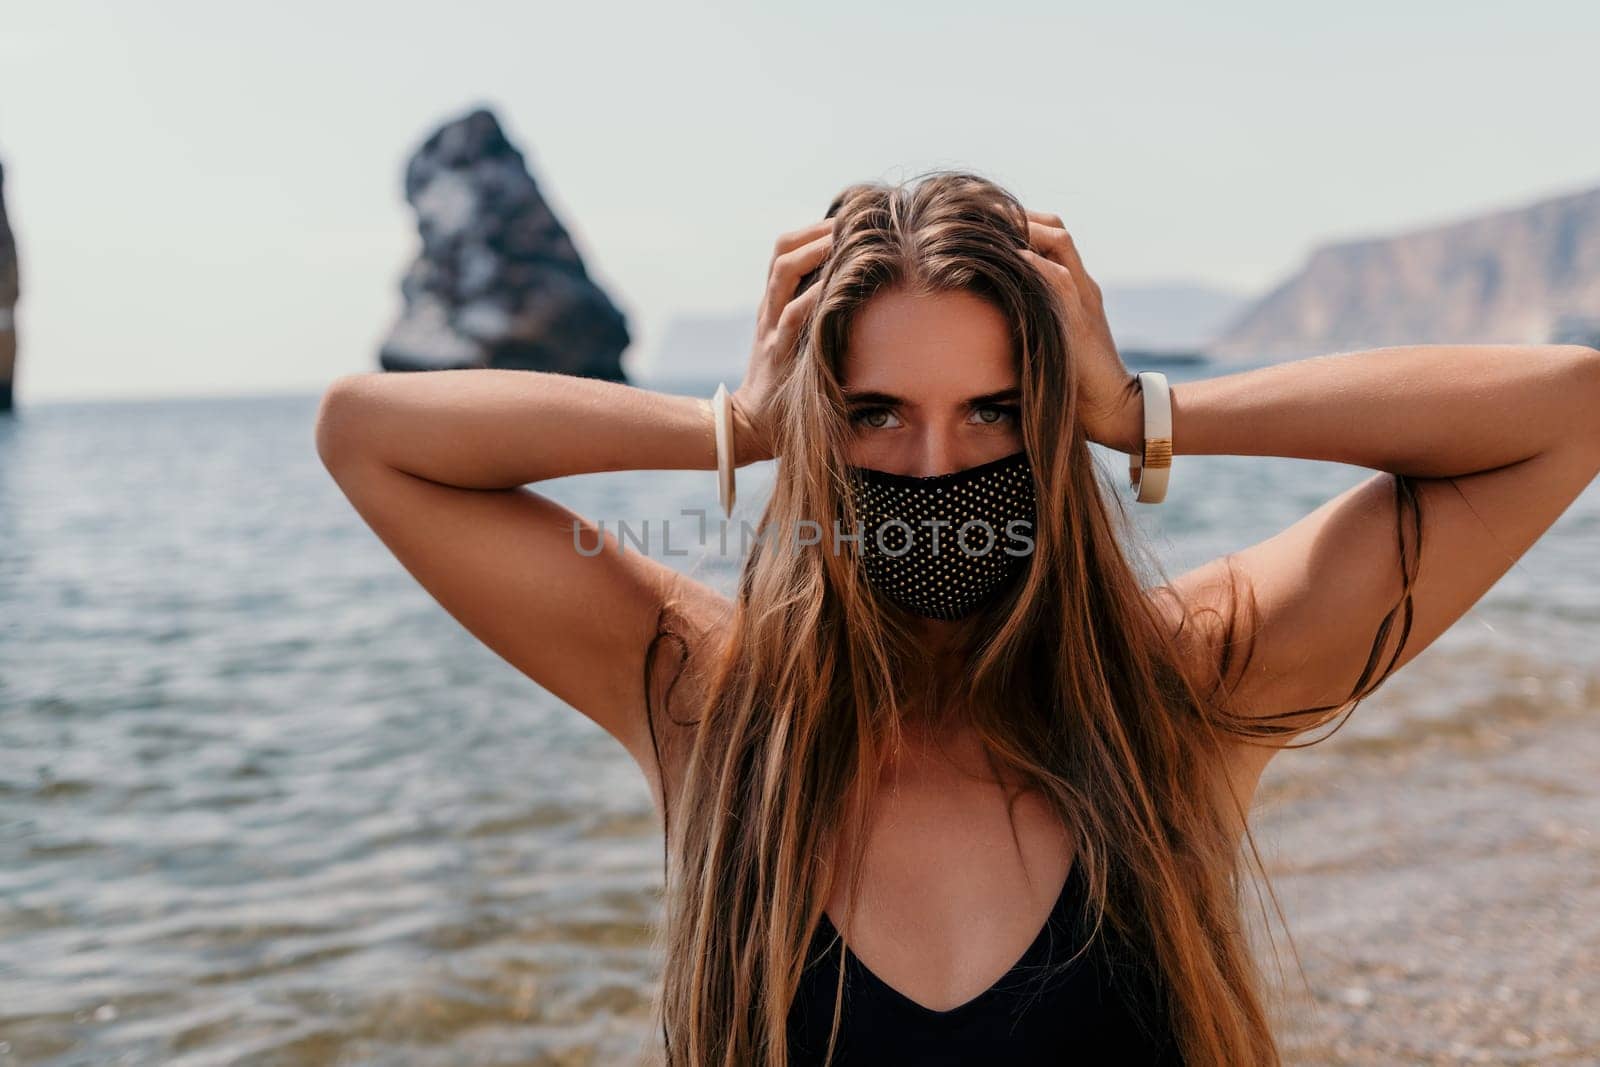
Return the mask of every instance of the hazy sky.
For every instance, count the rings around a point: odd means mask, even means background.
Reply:
[[[1314,243],[1432,222],[1600,184],[1600,139],[1594,138],[1600,3],[1347,2],[1336,7],[1275,2],[1067,3],[820,2],[790,3],[131,3],[7,0],[0,30],[0,156],[24,268],[18,401],[84,396],[315,390],[341,373],[376,369],[376,347],[398,310],[398,280],[417,243],[400,180],[406,157],[436,124],[481,103],[494,108],[596,276],[628,315],[636,342],[627,360],[646,359],[672,315],[753,309],[776,235],[818,218],[841,184],[947,166],[977,170],[1068,221],[1091,273],[1103,284],[1187,278],[1255,291],[1295,267]]]

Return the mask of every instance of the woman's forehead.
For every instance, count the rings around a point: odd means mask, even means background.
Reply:
[[[896,292],[877,295],[856,315],[841,369],[842,382],[852,391],[876,391],[902,396],[936,396],[947,394],[963,398],[1008,388],[1017,384],[1017,370],[1012,353],[1009,327],[1000,311],[987,301],[966,292],[919,294]]]

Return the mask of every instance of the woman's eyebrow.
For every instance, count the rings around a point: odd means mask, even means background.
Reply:
[[[848,404],[878,404],[888,406],[917,407],[914,402],[885,392],[873,390],[853,390],[847,387],[842,391]],[[965,402],[972,406],[989,404],[1019,399],[1021,390],[1017,387],[1010,387],[1001,390],[972,397]]]

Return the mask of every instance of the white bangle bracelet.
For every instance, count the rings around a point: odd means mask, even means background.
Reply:
[[[734,429],[731,402],[724,383],[720,383],[711,401],[717,461],[719,500],[725,515],[730,517],[735,499],[734,459],[733,450]]]
[[[1170,389],[1165,373],[1148,371],[1139,373],[1143,403],[1144,425],[1142,450],[1140,454],[1130,455],[1130,481],[1138,502],[1161,503],[1167,494],[1172,457],[1172,413]]]

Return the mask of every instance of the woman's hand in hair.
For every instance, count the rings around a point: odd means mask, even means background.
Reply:
[[[1022,250],[1061,294],[1067,317],[1067,351],[1078,380],[1078,414],[1091,441],[1126,452],[1137,447],[1142,430],[1142,401],[1138,379],[1123,363],[1115,345],[1104,310],[1100,288],[1085,269],[1071,237],[1059,216],[1028,210],[1030,248]]]
[[[814,283],[797,295],[800,281],[822,263],[832,245],[834,219],[830,217],[778,237],[770,264],[766,287],[757,316],[755,337],[749,364],[738,388],[731,395],[735,420],[735,460],[738,465],[774,458],[770,407],[774,391],[795,353],[799,330],[815,304],[818,288]]]

